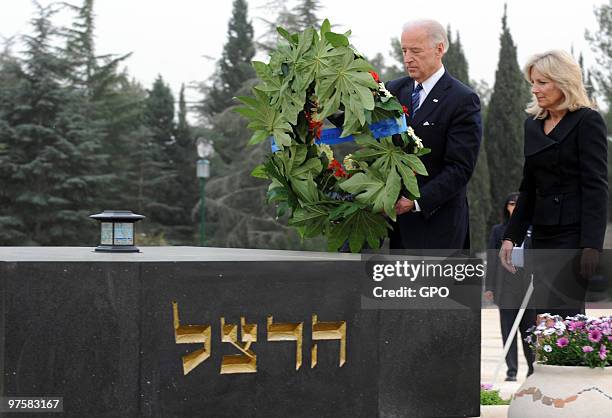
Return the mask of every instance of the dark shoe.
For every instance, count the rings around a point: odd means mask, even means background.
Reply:
[[[528,372],[526,377],[527,377],[531,376],[534,372],[533,368],[532,370],[531,368]]]
[[[516,376],[506,376],[505,381],[517,381],[517,380]]]

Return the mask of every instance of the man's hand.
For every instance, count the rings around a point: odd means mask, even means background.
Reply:
[[[408,212],[413,210],[414,206],[414,201],[413,201],[402,196],[396,203],[395,206],[395,210],[397,215],[400,215]]]
[[[499,256],[502,266],[508,271],[514,274],[517,271],[516,268],[512,263],[512,252],[514,245],[512,241],[508,240],[503,240],[502,245],[500,249]]]
[[[591,248],[584,248],[582,252],[581,261],[581,267],[580,274],[583,279],[586,280],[590,279],[595,272],[597,268],[599,260],[599,251],[595,249]]]

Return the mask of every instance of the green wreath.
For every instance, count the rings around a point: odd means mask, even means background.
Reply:
[[[349,44],[350,31],[344,34],[332,33],[329,21],[325,19],[319,33],[311,27],[298,34],[290,34],[282,28],[277,29],[284,40],[271,55],[269,63],[252,62],[261,84],[253,88],[253,97],[238,97],[245,106],[235,110],[250,121],[248,127],[255,131],[249,143],[254,145],[272,137],[277,150],[268,156],[265,162],[253,169],[252,176],[270,180],[267,202],[277,204],[277,216],[289,215],[289,225],[296,227],[302,238],[327,237],[329,250],[337,252],[347,241],[352,252],[358,252],[366,245],[377,249],[391,227],[388,221],[396,219],[394,206],[401,193],[414,200],[420,196],[416,176],[428,174],[419,157],[429,152],[410,128],[403,128],[394,142],[391,136],[375,138],[372,128],[377,122],[392,120],[401,125],[406,109],[388,92],[371,65]],[[343,164],[334,158],[332,148],[319,141],[324,121],[329,118],[342,128],[339,138],[352,136],[359,149],[343,158]]]

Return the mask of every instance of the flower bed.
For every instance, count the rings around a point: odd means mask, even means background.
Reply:
[[[611,353],[612,347],[612,316],[596,318],[579,315],[564,319],[558,316],[544,314],[541,321],[531,329],[532,335],[526,338],[536,353],[536,359],[542,364],[568,366],[586,366],[592,368],[610,366],[612,359]]]

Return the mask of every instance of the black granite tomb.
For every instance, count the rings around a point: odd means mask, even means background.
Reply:
[[[65,416],[154,417],[454,417],[479,416],[480,342],[480,309],[446,310],[377,310],[361,308],[361,278],[366,272],[358,256],[246,250],[214,250],[186,248],[142,248],[143,254],[95,254],[89,249],[24,249],[0,248],[0,284],[2,292],[2,313],[0,325],[0,388],[3,396],[62,396]],[[480,292],[475,291],[474,302],[479,308]]]

